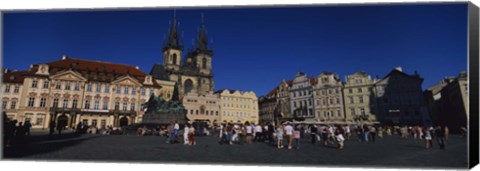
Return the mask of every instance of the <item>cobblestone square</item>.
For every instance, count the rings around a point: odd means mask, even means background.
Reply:
[[[430,168],[466,168],[468,163],[467,152],[467,139],[456,135],[451,135],[447,143],[446,150],[440,150],[436,142],[433,149],[424,149],[425,143],[412,138],[402,139],[397,136],[387,136],[374,142],[360,142],[355,138],[345,141],[345,149],[341,151],[336,149],[336,145],[323,146],[319,143],[311,144],[308,135],[301,140],[301,149],[279,149],[266,143],[257,142],[241,145],[219,145],[217,136],[196,137],[197,144],[193,146],[187,146],[180,144],[166,144],[166,137],[152,136],[120,135],[83,135],[76,137],[72,134],[55,135],[52,139],[44,132],[34,132],[26,145],[6,149],[4,156],[7,160],[69,161],[119,162],[165,163],[204,164],[277,165],[308,166],[346,166],[353,167],[357,166],[368,167],[407,167]]]

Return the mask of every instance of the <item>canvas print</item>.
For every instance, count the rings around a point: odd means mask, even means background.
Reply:
[[[3,57],[1,90],[3,126],[3,160],[12,160],[174,163],[272,165],[359,167],[397,167],[466,169],[468,165],[468,149],[469,91],[467,63],[468,31],[468,3],[427,3],[421,4],[320,5],[174,8],[30,11],[8,11],[3,13]]]

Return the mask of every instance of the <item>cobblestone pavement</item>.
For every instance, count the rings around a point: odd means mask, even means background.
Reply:
[[[180,144],[166,144],[166,137],[152,136],[120,135],[105,136],[101,135],[83,135],[77,138],[72,134],[57,135],[50,139],[44,132],[37,132],[29,138],[29,143],[24,145],[5,149],[4,157],[8,160],[26,160],[83,161],[112,162],[183,163],[208,164],[273,165],[333,166],[390,167],[444,168],[467,168],[468,164],[467,151],[467,139],[453,134],[448,141],[446,150],[440,150],[438,144],[434,143],[434,149],[424,149],[425,142],[411,139],[401,139],[397,136],[387,136],[374,142],[360,142],[355,139],[345,141],[345,150],[339,151],[335,145],[323,146],[319,143],[311,144],[309,136],[301,140],[301,148],[297,150],[278,149],[265,143],[256,142],[246,145],[219,145],[217,136],[197,137],[197,145],[187,146]]]

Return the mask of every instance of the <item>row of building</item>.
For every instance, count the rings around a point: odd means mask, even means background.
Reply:
[[[30,121],[34,128],[48,128],[50,122],[67,127],[73,127],[80,122],[86,125],[99,127],[110,126],[122,126],[145,122],[143,117],[145,112],[141,106],[153,95],[168,101],[172,98],[176,85],[180,101],[184,104],[188,119],[192,121],[199,120],[212,122],[216,121],[241,122],[247,121],[258,122],[258,103],[255,93],[235,90],[222,90],[214,92],[214,85],[212,69],[212,62],[213,50],[209,47],[203,18],[196,38],[197,44],[188,50],[187,54],[183,57],[184,44],[179,35],[178,23],[174,17],[168,32],[168,37],[162,49],[163,57],[163,64],[154,64],[149,74],[142,71],[138,67],[122,64],[71,58],[65,55],[60,60],[38,64],[32,64],[28,70],[18,71],[4,70],[2,84],[2,111],[11,119],[15,119],[20,122]]]
[[[465,117],[467,113],[462,113],[467,107],[466,101],[468,93],[459,90],[455,95],[459,98],[452,100],[461,105],[455,105],[450,101],[445,100],[442,102],[430,100],[430,97],[439,96],[440,89],[447,92],[446,83],[441,84],[440,88],[429,89],[423,93],[422,88],[423,79],[416,72],[411,75],[405,73],[398,66],[382,78],[373,78],[364,72],[358,72],[345,77],[345,82],[342,82],[337,74],[328,72],[321,73],[316,77],[310,77],[303,73],[297,73],[294,79],[288,81],[284,80],[269,93],[259,98],[260,122],[305,121],[325,123],[356,123],[360,122],[390,124],[426,124],[439,123],[443,119],[443,124],[448,123],[450,117],[461,116]],[[466,74],[462,73],[459,79],[453,79],[460,83],[453,83],[452,78],[448,82],[455,85],[453,89],[457,90],[459,85],[465,87]],[[459,119],[463,123],[456,125],[465,125],[467,121]],[[450,109],[450,110],[439,109],[446,107]],[[453,105],[459,107],[447,107]]]

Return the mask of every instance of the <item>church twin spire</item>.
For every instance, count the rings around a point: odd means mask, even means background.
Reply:
[[[178,23],[176,17],[176,13],[174,10],[174,16],[172,22],[171,22],[168,34],[168,39],[165,45],[164,46],[164,50],[169,49],[174,49],[183,50],[184,46],[183,39],[183,34],[181,42],[180,41],[178,29],[179,29],[179,21]],[[199,28],[199,30],[196,37],[197,41],[196,42],[196,46],[194,47],[194,51],[197,52],[211,53],[212,50],[208,48],[208,39],[204,22],[204,16],[202,12],[201,17],[201,24]]]

